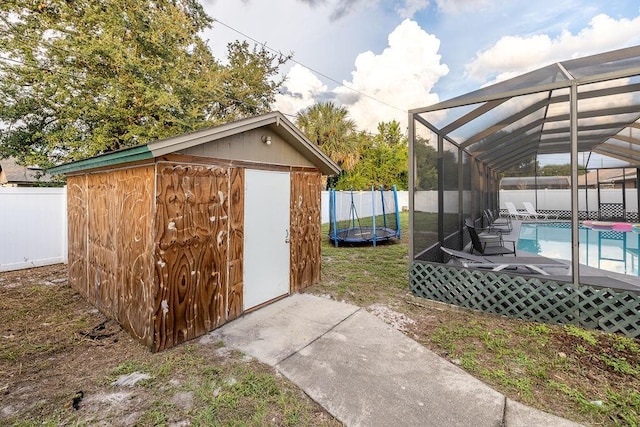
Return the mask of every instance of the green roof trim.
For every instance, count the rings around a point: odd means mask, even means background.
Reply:
[[[147,144],[118,151],[108,153],[87,159],[64,164],[48,169],[47,172],[54,175],[59,174],[64,174],[73,173],[85,170],[103,167],[149,159],[154,157]]]

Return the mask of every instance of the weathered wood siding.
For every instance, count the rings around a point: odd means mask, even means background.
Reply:
[[[244,169],[240,168],[232,168],[230,174],[231,178],[230,187],[230,221],[229,225],[230,229],[229,234],[229,274],[228,291],[227,320],[231,320],[236,318],[242,314],[243,306],[243,264],[244,242]]]
[[[89,293],[87,275],[87,205],[88,201],[87,194],[87,178],[85,174],[80,176],[69,176],[67,179],[67,199],[68,221],[68,278],[70,286],[77,291],[86,299],[92,302],[89,298]]]
[[[291,251],[291,265],[290,280],[291,292],[296,292],[313,284],[317,284],[320,280],[321,258],[321,174],[317,172],[291,172],[291,221],[290,228],[291,239],[290,243]]]
[[[244,168],[229,164],[201,164],[162,160],[156,164],[68,177],[69,247],[69,281],[86,299],[106,314],[114,318],[135,337],[154,351],[159,351],[204,334],[241,315],[243,310],[244,198]],[[291,269],[290,274],[291,292],[296,292],[320,281],[321,203],[321,174],[307,169],[292,168],[291,173]]]
[[[150,347],[153,339],[153,326],[152,321],[154,296],[153,219],[155,172],[154,166],[117,171],[114,173],[116,198],[119,204],[117,211],[115,232],[116,238],[116,300],[118,305],[114,308],[119,322],[136,338]]]
[[[78,290],[87,300],[106,314],[114,318],[137,339],[150,346],[153,338],[151,319],[153,298],[152,239],[152,219],[154,184],[154,166],[139,167],[85,175],[68,177],[69,213],[69,279],[71,286]]]
[[[227,307],[236,306],[235,298],[230,305],[227,298],[229,267],[233,261],[229,259],[230,242],[229,235],[230,214],[243,216],[242,212],[230,211],[230,185],[242,185],[240,176],[234,172],[231,181],[228,167],[170,164],[159,163],[157,173],[157,188],[155,230],[156,285],[154,325],[155,335],[153,350],[159,351],[203,334],[225,323],[227,319]],[[235,237],[232,241],[236,246]]]

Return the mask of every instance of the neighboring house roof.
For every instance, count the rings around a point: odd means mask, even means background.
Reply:
[[[196,146],[255,129],[265,127],[276,133],[305,157],[325,175],[333,175],[340,172],[340,167],[334,162],[281,113],[276,111],[269,113],[249,118],[156,141],[147,144],[107,153],[87,159],[57,166],[47,171],[52,174],[72,173],[90,169],[154,158]]]
[[[563,188],[570,188],[570,178],[566,176],[539,176],[537,177],[506,177],[502,178],[500,184],[501,188],[512,187],[534,188],[537,183],[538,188],[550,187]]]
[[[26,186],[41,183],[47,183],[51,181],[51,177],[38,167],[28,167],[19,165],[15,158],[0,159],[0,185],[13,185]]]
[[[578,176],[578,186],[585,186],[585,181],[587,186],[597,186],[598,181],[602,184],[607,184],[621,182],[624,180],[636,179],[636,168],[627,168],[625,169],[620,168],[616,169],[601,169],[597,171],[590,171],[586,174]]]

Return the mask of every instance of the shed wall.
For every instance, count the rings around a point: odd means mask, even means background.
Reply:
[[[69,246],[69,281],[86,299],[106,314],[114,318],[135,337],[154,351],[159,351],[204,334],[241,315],[243,311],[244,195],[244,168],[210,160],[208,164],[161,161],[153,165],[73,176],[68,176]],[[290,214],[291,250],[290,291],[294,293],[320,281],[321,174],[316,170],[295,168],[291,170],[291,197]]]
[[[153,338],[151,318],[153,304],[153,262],[152,219],[154,187],[154,166],[142,167],[68,177],[69,243],[69,284],[84,296],[87,300],[106,314],[114,318],[137,339],[150,346]]]
[[[157,206],[155,226],[156,291],[154,323],[155,335],[153,350],[158,351],[204,334],[238,315],[242,306],[242,276],[236,273],[242,262],[242,221],[237,222],[237,218],[243,218],[242,205],[242,174],[228,167],[208,165],[159,163],[157,174]]]
[[[320,172],[292,172],[291,177],[291,216],[290,220],[291,250],[291,261],[290,282],[291,292],[297,292],[320,281],[321,263],[321,193],[322,185]]]

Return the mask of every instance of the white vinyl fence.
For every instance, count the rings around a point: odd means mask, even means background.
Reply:
[[[7,271],[59,263],[67,261],[67,225],[66,202],[66,188],[42,188],[0,187],[0,271]]]
[[[567,189],[544,189],[537,192],[537,199],[535,190],[500,190],[500,209],[506,209],[504,202],[513,202],[518,209],[524,209],[522,202],[526,201],[533,203],[537,210],[558,210],[571,211],[571,191]],[[584,189],[578,190],[578,199],[579,211],[583,211],[598,212],[598,193],[596,189],[589,189],[586,193]],[[600,189],[600,201],[604,203],[622,203],[622,189]],[[633,188],[625,190],[626,208],[626,212],[638,212],[637,195],[637,190]]]
[[[67,261],[66,188],[0,188],[0,271],[6,271],[45,265]],[[570,210],[570,190],[539,190],[537,196],[537,210]],[[505,201],[512,201],[522,210],[522,201],[530,201],[536,205],[536,193],[532,190],[501,190],[500,195],[501,208]],[[416,210],[427,212],[437,212],[437,192],[433,191],[417,192],[414,200]],[[354,204],[360,218],[372,216],[371,192],[354,192]],[[597,211],[597,190],[589,190],[587,196],[582,189],[579,193],[579,205],[581,210]],[[339,220],[348,218],[351,199],[351,191],[336,192],[336,204],[341,215],[347,215],[347,218],[336,218]],[[601,191],[601,201],[612,202],[621,201],[621,190],[605,189]],[[626,193],[627,212],[637,212],[637,189],[629,189]],[[323,190],[321,199],[322,205],[322,224],[329,222],[329,193]],[[400,211],[408,209],[408,191],[397,191]],[[393,206],[393,193],[389,191],[384,193],[387,206]],[[445,197],[445,211],[448,211],[447,204],[448,200],[457,202],[457,192],[455,197]],[[376,207],[376,214],[382,213],[379,203]],[[457,211],[457,204],[450,208]]]
[[[66,188],[24,188],[0,187],[0,271],[8,271],[59,263],[67,261],[67,231]],[[372,215],[371,192],[354,192],[354,202],[359,216],[363,218]],[[348,217],[351,200],[351,192],[336,192],[336,201],[338,206],[347,207],[343,209]],[[329,223],[329,196],[327,191],[322,191],[322,223]],[[408,191],[397,191],[399,210],[408,210]],[[393,192],[385,192],[385,202],[389,202],[389,206],[393,206]],[[381,214],[381,208],[378,203],[377,214]]]

